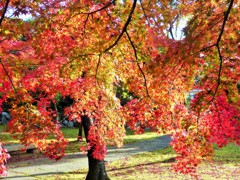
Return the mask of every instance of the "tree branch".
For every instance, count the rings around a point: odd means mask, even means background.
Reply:
[[[217,44],[216,46],[218,51],[219,59],[220,60],[218,73],[217,86],[215,90],[212,98],[210,102],[213,100],[217,92],[221,82],[221,74],[223,61],[219,45]]]
[[[219,68],[218,73],[217,86],[213,94],[212,98],[207,104],[211,103],[214,99],[219,87],[221,83],[221,74],[223,63],[223,59],[221,54],[220,45],[219,46],[224,30],[225,26],[229,16],[231,9],[233,5],[234,0],[231,0],[227,10],[228,11],[224,12],[224,18],[220,33],[219,34],[217,41],[215,45],[217,49],[219,57]]]
[[[5,16],[5,14],[7,10],[10,0],[7,0],[2,14],[0,21],[0,27],[1,25],[3,20]]]
[[[98,88],[99,86],[101,90],[102,90],[99,83],[97,78],[98,72],[99,66],[100,68],[101,60],[101,54],[99,54],[98,61],[97,63],[95,77],[96,83],[98,86]]]
[[[96,68],[95,79],[97,79],[98,70],[101,62],[101,55],[100,53],[98,60]]]
[[[105,53],[115,46],[116,46],[118,42],[121,38],[123,36],[124,32],[126,32],[128,26],[132,18],[132,16],[136,7],[137,1],[138,0],[134,0],[132,7],[127,20],[122,30],[122,31],[115,42],[106,49],[104,50],[104,54]]]
[[[169,31],[171,36],[174,41],[175,39],[172,31],[173,27],[173,26],[176,20],[177,20],[179,16],[177,13],[177,15],[170,24]]]
[[[4,71],[6,74],[8,78],[15,93],[16,94],[19,101],[22,102],[21,99],[18,94],[13,82],[12,79],[9,74],[1,58],[0,57],[0,62],[4,70]]]
[[[140,66],[138,62],[137,52],[133,42],[131,39],[131,38],[128,33],[127,30],[125,31],[131,45],[134,51],[134,53],[137,65],[144,79],[144,84],[146,91],[147,96],[150,97],[149,94],[149,92],[147,86],[147,80],[145,74]]]
[[[115,1],[117,0],[112,0],[114,1],[110,1],[109,3],[102,7],[96,10],[89,12],[76,12],[76,14],[74,14],[70,17],[72,18],[80,14],[86,15],[90,16],[88,15],[93,15],[93,14],[101,11],[104,10],[110,6],[110,5],[115,4]],[[75,6],[78,4],[75,4],[74,7],[77,8]]]
[[[89,18],[89,14],[87,14],[87,17],[84,23],[83,36],[83,40],[82,38],[83,42],[83,46],[84,45],[84,41],[86,32],[86,26]]]
[[[173,26],[171,22],[169,29],[170,34],[173,40],[175,40],[172,30]]]
[[[7,38],[6,37],[1,40],[0,39],[0,43],[6,40]]]
[[[94,11],[83,13],[79,13],[82,14],[88,14],[88,15],[96,13],[105,9],[108,8],[108,7],[116,2],[116,0],[112,0],[114,1],[111,1],[107,4],[101,8],[98,9]]]
[[[223,34],[226,23],[229,15],[232,7],[233,5],[234,0],[231,0],[229,6],[227,10],[224,14],[225,15],[224,18],[221,30],[219,36],[217,40],[217,43],[216,44],[218,45],[220,41]]]
[[[144,16],[149,26],[150,26],[150,24],[146,13],[142,3],[142,0],[140,0],[140,4],[143,11]]]

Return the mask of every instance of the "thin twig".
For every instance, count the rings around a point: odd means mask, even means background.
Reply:
[[[210,102],[213,100],[217,92],[221,82],[221,77],[220,79],[221,75],[223,61],[222,56],[221,54],[219,45],[216,45],[217,47],[219,58],[220,61],[219,66],[218,77],[217,82],[217,86],[215,90],[212,98]]]
[[[112,19],[111,15],[105,10],[107,9],[104,9],[105,13],[108,15],[109,19]]]
[[[98,9],[90,12],[84,12],[86,13],[82,12],[84,13],[78,13],[81,14],[88,14],[88,15],[96,13],[101,11],[107,8],[111,5],[115,3],[116,0],[112,0],[114,1],[111,1],[107,4],[101,8]]]
[[[86,25],[88,21],[89,15],[90,14],[88,14],[86,19],[84,23],[84,27],[83,38],[84,38],[86,31],[85,32],[86,28]]]
[[[99,56],[96,68],[95,78],[97,82],[98,86],[99,85],[97,79],[98,70],[100,66],[101,62],[101,54],[99,54]]]
[[[169,29],[170,34],[173,40],[175,40],[172,30],[173,26],[173,24],[171,22]]]
[[[123,36],[124,32],[126,32],[128,26],[132,18],[132,16],[136,7],[137,1],[138,0],[134,0],[132,7],[127,20],[122,30],[122,31],[115,42],[106,49],[104,50],[104,54],[105,53],[111,49],[115,46],[116,46],[118,42],[121,38]]]
[[[85,42],[84,39],[85,41],[86,28],[87,23],[89,18],[89,14],[87,14],[87,17],[84,23],[84,25],[83,29],[84,27],[83,31],[83,35],[82,39],[83,43],[83,46],[85,46]]]
[[[175,39],[172,31],[173,27],[173,25],[177,19],[178,19],[179,15],[177,15],[170,24],[169,31],[171,36],[173,40]]]
[[[224,18],[220,33],[218,37],[217,41],[215,45],[217,49],[219,57],[219,62],[220,60],[219,65],[218,76],[217,83],[217,87],[216,87],[214,92],[212,98],[207,104],[211,103],[214,99],[217,92],[221,83],[221,74],[223,63],[223,59],[221,54],[220,45],[219,45],[223,34],[226,23],[232,7],[233,5],[234,0],[231,0],[228,8],[226,12],[224,12]]]
[[[145,18],[149,26],[150,26],[150,21],[149,23],[148,17],[142,3],[142,0],[140,0],[140,4]]]
[[[0,62],[8,78],[15,93],[20,102],[22,102],[20,97],[19,94],[18,94],[15,86],[12,79],[9,74],[1,58],[0,57]]]
[[[7,38],[6,37],[1,40],[0,39],[0,43],[6,40]]]
[[[5,14],[7,10],[10,0],[7,0],[4,8],[3,11],[0,21],[0,27],[5,16]]]
[[[110,6],[110,5],[115,4],[115,1],[117,0],[112,0],[114,1],[110,1],[109,3],[102,7],[96,10],[89,12],[78,12],[72,15],[70,18],[72,18],[76,16],[81,14],[84,15],[92,15],[103,10],[104,10]]]
[[[224,16],[225,14],[224,19],[220,33],[217,41],[217,43],[218,45],[220,41],[223,34],[226,23],[229,15],[232,7],[233,5],[234,0],[231,0],[229,6],[227,10],[224,14]]]

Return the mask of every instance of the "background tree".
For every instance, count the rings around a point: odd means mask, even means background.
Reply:
[[[1,97],[0,104],[8,98],[16,100],[12,103],[11,114],[13,118],[8,130],[13,133],[20,133],[19,138],[21,143],[28,145],[32,143],[51,158],[59,159],[63,154],[66,143],[58,125],[52,119],[55,112],[49,110],[50,103],[58,92],[64,96],[69,96],[75,100],[74,104],[66,110],[65,114],[69,114],[72,118],[84,123],[87,139],[89,144],[88,155],[101,164],[102,173],[96,173],[95,179],[100,179],[105,172],[103,160],[106,153],[106,144],[122,145],[124,134],[124,126],[125,122],[137,132],[142,133],[145,129],[135,125],[139,122],[155,131],[170,133],[172,137],[171,145],[179,155],[174,168],[180,172],[195,175],[196,167],[202,160],[211,158],[213,151],[212,143],[217,143],[220,147],[232,141],[240,144],[239,103],[239,94],[236,86],[239,81],[240,64],[239,57],[239,1],[206,1],[128,0],[124,1],[112,0],[85,0],[67,1],[59,0],[51,1],[45,0],[33,1],[6,0],[0,3],[1,19],[0,51],[1,55],[0,82]],[[133,95],[134,99],[121,108],[119,101],[115,98],[116,84],[121,82]],[[200,90],[191,104],[190,109],[184,105],[185,93],[194,89]],[[183,30],[184,35],[182,39],[174,39],[174,31],[183,19],[188,23]],[[37,105],[33,105],[34,100],[29,93],[40,90],[44,92],[37,101]],[[23,14],[31,15],[32,21],[25,22],[19,17]],[[51,134],[55,135],[56,140],[50,143],[45,140]],[[193,82],[197,76],[199,80],[198,83]]]

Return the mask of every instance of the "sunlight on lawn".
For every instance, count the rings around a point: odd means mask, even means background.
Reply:
[[[158,150],[151,152],[135,155],[124,159],[111,162],[107,163],[106,166],[109,177],[113,180],[131,180],[166,179],[192,179],[191,176],[178,174],[173,171],[171,167],[175,160],[174,159],[176,156],[174,152],[171,147],[166,148]],[[204,179],[208,180],[215,179],[240,179],[240,147],[234,144],[229,144],[229,145],[220,149],[216,145],[214,146],[215,154],[212,162],[204,162],[198,169],[198,174],[200,179]],[[63,128],[61,129],[65,136],[70,142],[66,149],[66,153],[72,153],[79,152],[79,146],[87,144],[84,142],[80,142],[76,141],[78,133],[78,128]],[[144,134],[137,135],[131,130],[127,129],[126,132],[127,135],[124,140],[125,143],[131,143],[148,140],[154,139],[162,135],[147,130]],[[46,179],[75,179],[84,180],[87,173],[87,169],[82,169],[77,171],[68,173],[61,174],[49,177]],[[4,132],[6,126],[0,125],[0,132],[1,138],[7,142],[13,142],[17,143],[17,141],[12,139],[10,135],[6,132]]]
[[[151,140],[160,136],[162,136],[161,135],[154,132],[149,131],[151,130],[146,130],[144,134],[134,134],[134,132],[128,129],[126,129],[126,136],[124,139],[124,143],[131,143],[143,140]],[[79,131],[78,128],[61,128],[61,130],[63,133],[65,138],[69,141],[75,141],[77,140],[78,132]],[[16,143],[19,141],[15,139],[9,134],[9,133],[5,131],[7,126],[5,125],[0,125],[0,130],[1,140],[6,143]],[[50,140],[53,139],[53,135],[49,137]],[[85,136],[83,132],[83,139],[85,139]]]
[[[112,162],[107,165],[108,173],[112,180],[118,180],[123,179],[132,180],[139,179],[137,180],[160,179],[194,179],[188,175],[184,175],[176,173],[172,170],[171,165],[174,161],[175,153],[170,147],[164,149],[156,151],[146,153],[130,157],[125,159]],[[205,162],[198,168],[198,174],[200,179],[207,179],[205,180],[214,179],[240,179],[240,147],[233,144],[230,144],[222,149],[215,148],[215,154],[214,159],[211,163]]]
[[[14,143],[18,143],[19,141],[15,139],[13,139],[11,135],[7,132],[6,131],[7,125],[2,125],[1,123],[0,128],[0,140],[4,142],[4,144]]]
[[[146,131],[142,134],[134,134],[134,132],[132,130],[128,129],[126,129],[126,137],[124,139],[124,143],[132,143],[144,140],[151,140],[161,136],[162,135],[155,132],[151,132],[149,129],[145,130]]]
[[[172,170],[171,166],[174,162],[175,154],[171,147],[170,147],[150,152],[132,156],[128,158],[107,163],[106,166],[109,177],[113,180],[132,180],[167,179],[185,180],[191,179],[195,179],[188,175],[184,175],[176,173]],[[232,179],[236,180],[240,178],[240,149],[238,145],[230,144],[222,149],[215,148],[215,153],[214,160],[210,163],[206,162],[201,165],[198,169],[198,174],[200,179],[209,180],[214,180],[219,179],[223,180],[228,179]],[[84,180],[87,173],[87,169],[83,169],[77,171],[55,176],[53,179],[75,179]]]
[[[75,153],[80,151],[79,147],[82,146],[86,145],[86,142],[84,132],[83,135],[83,142],[78,142],[77,139],[79,129],[77,128],[61,128],[62,133],[63,131],[64,136],[69,142],[68,146],[66,147],[65,152],[66,154],[71,153]],[[126,136],[124,139],[124,144],[132,143],[141,141],[146,140],[151,140],[156,138],[160,136],[161,135],[154,132],[149,131],[151,130],[146,130],[144,134],[137,134],[139,135],[134,134],[134,132],[129,129],[126,129]],[[13,138],[12,139],[12,135],[5,131],[7,126],[5,125],[0,125],[0,137],[4,144],[19,143],[19,141]],[[50,135],[48,139],[48,141],[54,140],[53,139],[54,135]]]

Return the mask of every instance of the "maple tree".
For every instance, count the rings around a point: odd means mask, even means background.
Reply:
[[[230,142],[235,142],[240,145],[240,117],[238,84],[240,80],[240,38],[239,33],[240,23],[239,1],[230,0],[226,1],[220,0],[205,1],[163,0],[111,0],[39,0],[33,1],[5,0],[0,3],[1,18],[0,23],[0,93],[0,109],[3,102],[10,101],[12,119],[9,125],[9,131],[25,145],[33,144],[41,151],[51,158],[58,159],[64,155],[64,148],[68,144],[60,130],[60,124],[55,121],[56,113],[50,106],[51,102],[56,102],[55,95],[60,93],[63,97],[70,96],[74,101],[73,105],[65,109],[65,113],[71,119],[75,119],[83,123],[88,145],[85,149],[88,150],[89,168],[87,179],[108,179],[104,165],[107,144],[121,146],[125,132],[124,127],[125,123],[138,133],[144,132],[144,127],[150,127],[153,131],[168,133],[172,136],[171,145],[178,154],[174,169],[181,172],[196,175],[196,168],[204,159],[211,159],[213,152],[213,143],[217,143],[220,148]],[[133,94],[135,98],[123,106],[115,96],[117,87],[121,84],[129,92]],[[8,158],[7,152],[0,143],[0,174],[6,174],[5,163]],[[181,24],[182,20],[186,21],[182,39],[175,39],[174,30]],[[195,98],[190,102],[190,107],[186,105],[186,93],[194,89],[198,91]],[[25,21],[20,17],[25,14],[31,16],[31,20]],[[53,134],[55,139],[48,143],[47,138]],[[94,171],[100,167],[99,175]]]

